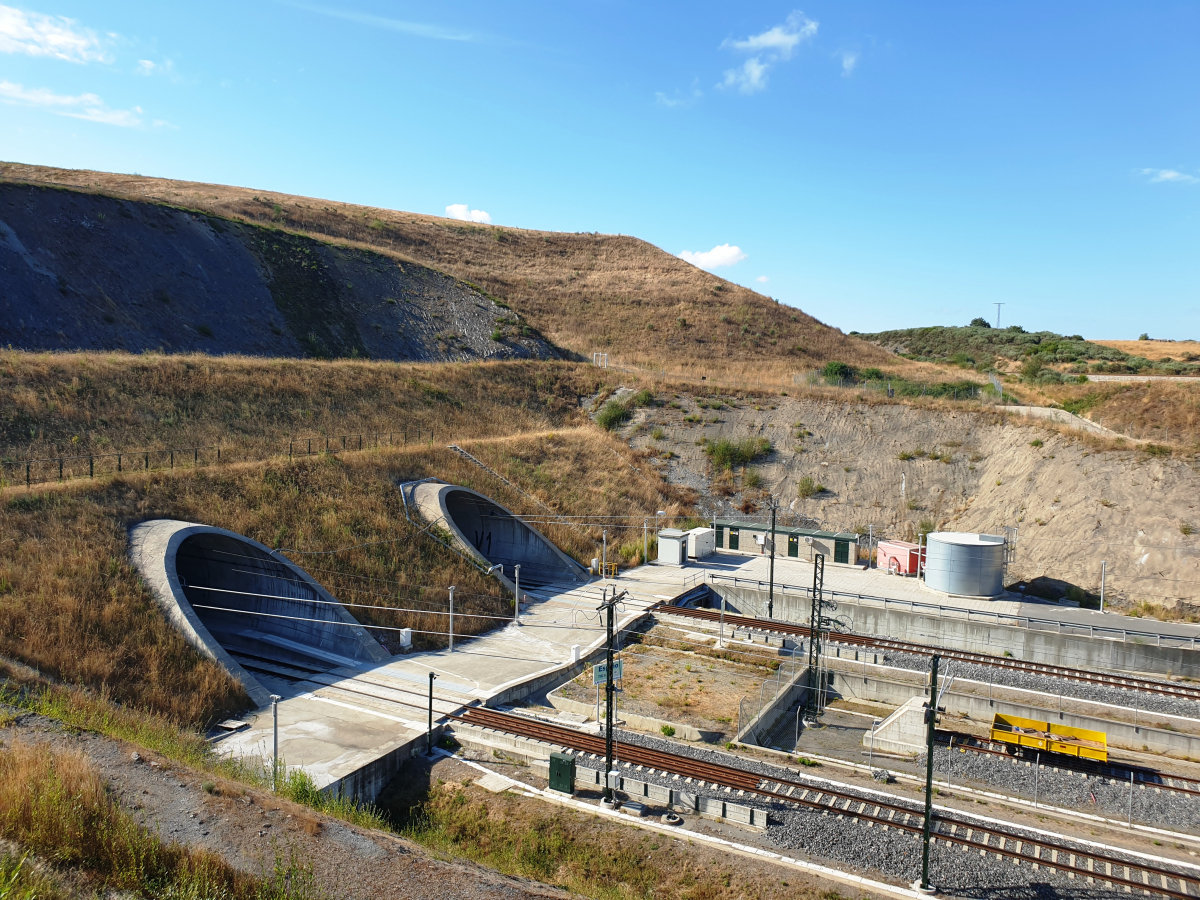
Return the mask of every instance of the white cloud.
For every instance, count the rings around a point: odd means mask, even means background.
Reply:
[[[372,27],[430,39],[459,42],[472,42],[478,39],[471,33],[449,30],[436,25],[409,21],[348,10],[344,10],[301,2],[288,2],[282,0],[285,5],[312,13]]]
[[[1149,180],[1153,183],[1164,182],[1168,183],[1191,184],[1195,184],[1200,183],[1200,178],[1180,172],[1176,170],[1167,169],[1145,168],[1140,171],[1142,175],[1149,176]]]
[[[748,257],[739,247],[727,243],[715,247],[708,251],[683,251],[679,254],[680,258],[702,269],[710,269],[734,265]]]
[[[471,210],[468,204],[451,204],[446,207],[446,216],[459,220],[487,224],[491,223],[490,215],[486,212],[481,210]]]
[[[172,60],[168,59],[163,62],[156,63],[150,60],[139,60],[137,66],[134,70],[136,74],[144,76],[153,76],[158,75],[170,77],[174,75],[174,64]]]
[[[769,282],[769,277],[765,275],[760,275],[754,280],[760,283],[764,283],[764,284]]]
[[[656,92],[656,104],[667,107],[690,107],[703,97],[703,93],[699,87],[698,80],[694,80],[689,93],[683,93],[677,90],[671,95],[661,92]]]
[[[0,53],[20,53],[32,56],[47,56],[78,63],[111,61],[101,40],[94,31],[80,27],[75,20],[60,16],[51,16],[0,5]]]
[[[7,81],[0,81],[0,101],[46,109],[57,114],[90,121],[125,127],[133,127],[142,124],[143,110],[138,106],[130,110],[112,109],[97,95],[89,93],[77,95],[62,95],[45,88],[29,88]]]
[[[784,23],[742,40],[726,40],[721,47],[752,54],[741,66],[726,70],[724,80],[717,86],[726,89],[734,89],[744,94],[753,94],[766,88],[770,68],[777,63],[791,58],[800,44],[815,37],[820,23],[807,18],[801,11],[793,11]]]
[[[793,11],[784,24],[778,25],[759,34],[737,41],[726,41],[725,45],[744,52],[755,53],[770,52],[781,59],[787,59],[791,57],[800,43],[815,36],[820,23],[809,19],[801,11]]]
[[[856,51],[845,51],[841,53],[842,75],[848,78],[853,72],[859,59],[860,54]]]

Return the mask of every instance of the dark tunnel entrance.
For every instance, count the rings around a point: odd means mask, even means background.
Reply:
[[[314,587],[300,572],[253,545],[222,534],[202,533],[185,538],[176,552],[176,570],[187,601],[216,641],[245,669],[287,680],[348,665],[356,666],[386,658],[386,653],[349,613],[328,594]]]
[[[485,558],[493,564],[503,565],[505,574],[511,578],[516,564],[521,566],[521,587],[535,587],[548,584],[585,581],[586,570],[565,556],[539,533],[487,498],[468,491],[452,490],[445,495],[445,507],[453,523],[466,540]]]

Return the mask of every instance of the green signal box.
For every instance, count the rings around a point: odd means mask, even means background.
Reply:
[[[549,776],[549,789],[569,794],[574,794],[576,771],[576,764],[573,756],[557,752],[552,752],[550,757]]]

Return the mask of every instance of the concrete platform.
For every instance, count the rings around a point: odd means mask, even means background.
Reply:
[[[407,757],[425,749],[428,717],[428,675],[434,671],[434,724],[469,705],[500,705],[573,677],[604,644],[606,632],[597,609],[606,583],[596,581],[578,586],[529,590],[519,626],[511,624],[482,637],[455,639],[455,649],[398,656],[380,664],[340,668],[295,683],[261,671],[255,673],[262,685],[283,698],[279,704],[279,756],[288,769],[303,768],[320,788],[372,801]],[[272,742],[272,712],[268,705],[245,717],[252,725],[218,741],[218,753],[269,768]],[[636,591],[618,611],[617,626],[625,629],[659,599]],[[572,662],[572,645],[580,646],[579,662]]]
[[[745,580],[747,589],[767,579],[767,558],[720,552],[695,564],[679,567],[651,564],[628,570],[615,580],[529,589],[520,627],[510,624],[482,637],[456,640],[456,650],[406,654],[380,663],[340,668],[295,682],[257,671],[258,681],[280,696],[280,756],[288,768],[303,767],[321,788],[372,801],[408,756],[424,750],[426,740],[428,673],[435,672],[435,721],[472,704],[494,706],[509,703],[574,677],[604,645],[605,631],[596,608],[606,585],[630,592],[618,616],[618,627],[627,628],[654,604],[671,599],[712,578]],[[925,617],[999,616],[1084,629],[1094,628],[1137,643],[1185,646],[1200,636],[1199,626],[1153,622],[1029,601],[1009,594],[994,601],[951,597],[927,589],[916,581],[879,572],[832,566],[826,568],[825,589],[888,603],[910,604]],[[246,718],[252,726],[218,741],[219,753],[269,765],[272,732],[270,708],[266,707]],[[805,561],[776,558],[776,617],[805,620],[808,607],[796,589],[811,585],[812,565]],[[572,663],[571,646],[580,646],[580,662]]]

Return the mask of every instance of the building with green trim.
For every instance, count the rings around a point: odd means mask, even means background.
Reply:
[[[776,543],[776,555],[780,558],[812,559],[816,554],[824,554],[828,564],[851,565],[862,565],[858,560],[859,535],[851,532],[833,532],[821,530],[777,526],[774,532]],[[771,533],[770,524],[716,519],[716,549],[753,555],[769,555],[769,546],[765,540]]]

